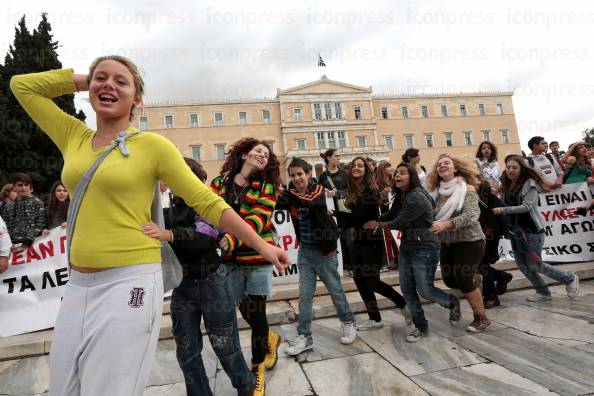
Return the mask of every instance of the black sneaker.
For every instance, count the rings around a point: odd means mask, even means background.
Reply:
[[[459,299],[455,297],[455,300],[450,308],[450,313],[449,318],[450,324],[454,326],[457,325],[460,320],[461,316],[460,305],[460,301]]]
[[[498,298],[495,298],[491,300],[484,300],[484,308],[487,309],[496,308],[494,307],[500,306],[500,302]]]
[[[497,295],[503,295],[507,290],[508,285],[511,281],[513,279],[513,275],[512,274],[508,272],[504,272],[503,276],[503,279],[497,282],[496,287],[496,291]]]

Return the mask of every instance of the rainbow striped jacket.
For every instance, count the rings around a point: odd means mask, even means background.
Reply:
[[[271,245],[275,245],[272,231],[274,227],[272,223],[272,216],[275,209],[277,199],[276,190],[273,184],[265,181],[252,181],[241,203],[239,215],[263,239]],[[240,265],[256,266],[271,265],[256,251],[232,234],[226,233],[225,236],[229,243],[229,251],[225,257],[223,257],[223,262],[234,262]],[[229,174],[216,177],[211,183],[211,189],[220,196],[227,200],[228,196]]]

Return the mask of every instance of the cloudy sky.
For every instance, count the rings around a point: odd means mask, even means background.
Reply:
[[[140,65],[145,75],[147,90],[146,102],[179,101],[232,98],[275,97],[277,88],[285,88],[314,80],[321,76],[317,66],[317,52],[321,54],[328,66],[322,71],[332,79],[363,86],[372,86],[375,93],[425,93],[496,90],[513,90],[515,110],[522,147],[534,135],[543,135],[549,140],[560,140],[562,148],[579,139],[585,127],[594,127],[594,3],[587,1],[500,1],[487,4],[475,1],[372,1],[365,2],[345,0],[288,2],[270,1],[132,1],[123,6],[120,1],[50,1],[24,0],[5,5],[0,17],[0,54],[4,54],[14,37],[14,27],[24,13],[31,28],[37,26],[41,11],[47,12],[55,38],[60,43],[59,54],[63,65],[83,74],[95,57],[115,53],[130,57]],[[90,116],[92,109],[78,96],[77,104]]]

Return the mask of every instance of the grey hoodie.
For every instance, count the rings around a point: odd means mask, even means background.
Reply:
[[[540,231],[544,230],[545,223],[538,211],[538,203],[539,191],[536,182],[532,179],[527,179],[524,183],[519,193],[519,201],[521,204],[517,206],[510,206],[502,207],[502,214],[508,214],[506,215],[526,213],[529,212],[531,220],[532,220],[536,228]]]

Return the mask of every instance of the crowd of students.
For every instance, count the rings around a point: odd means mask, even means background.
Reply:
[[[50,395],[142,395],[157,343],[163,293],[160,253],[161,243],[169,243],[184,269],[182,282],[172,291],[171,312],[178,361],[184,373],[188,395],[212,395],[202,359],[201,318],[211,345],[239,395],[264,395],[266,370],[275,368],[281,336],[267,325],[266,302],[272,291],[273,265],[281,274],[289,264],[288,255],[276,246],[272,216],[274,210],[288,210],[299,241],[297,264],[299,271],[299,316],[296,339],[290,341],[285,353],[294,356],[313,348],[312,307],[318,276],[329,292],[341,324],[340,343],[353,344],[359,331],[371,331],[384,326],[375,293],[390,298],[413,329],[405,340],[416,343],[430,333],[419,297],[435,302],[449,311],[449,322],[456,326],[461,319],[460,296],[464,296],[475,316],[466,329],[471,332],[485,332],[491,325],[485,311],[500,304],[497,296],[505,292],[512,276],[491,266],[498,260],[497,247],[500,237],[510,237],[517,266],[537,290],[529,301],[549,300],[551,295],[539,272],[565,284],[569,298],[579,295],[579,277],[541,261],[545,227],[537,209],[538,193],[583,180],[593,184],[591,147],[580,141],[562,155],[553,141],[550,155],[543,137],[534,137],[527,143],[532,153],[526,157],[508,155],[502,172],[497,161],[497,147],[489,141],[479,144],[475,162],[443,154],[429,170],[420,165],[420,150],[408,149],[397,166],[357,156],[344,167],[335,148],[321,154],[328,169],[315,179],[311,164],[294,157],[288,167],[289,185],[281,186],[280,163],[266,142],[244,137],[231,145],[221,171],[206,188],[207,174],[198,162],[182,156],[166,138],[131,127],[134,108],[142,103],[144,84],[136,66],[124,57],[110,56],[96,59],[87,75],[76,75],[70,70],[59,70],[13,77],[10,87],[22,106],[59,147],[65,159],[64,181],[53,186],[47,206],[34,196],[29,175],[16,173],[11,184],[3,187],[0,211],[0,270],[5,270],[10,249],[27,246],[54,227],[67,227],[73,237],[69,241],[70,278],[55,326],[50,361]],[[90,102],[97,115],[97,132],[62,112],[50,98],[83,90],[89,90]],[[369,318],[358,324],[347,301],[338,270],[338,240],[342,247],[344,269],[351,272]],[[173,191],[161,226],[150,217],[152,199],[157,182]],[[251,328],[251,366],[242,355],[235,313],[236,306]],[[84,192],[77,189],[81,177],[103,151],[112,149]],[[381,280],[380,271],[388,262],[398,266],[401,293]],[[435,286],[435,274],[439,264],[448,292]],[[402,235],[399,249],[390,231],[399,230]],[[77,209],[66,221],[70,198]],[[334,209],[327,208],[326,198],[333,198]]]

